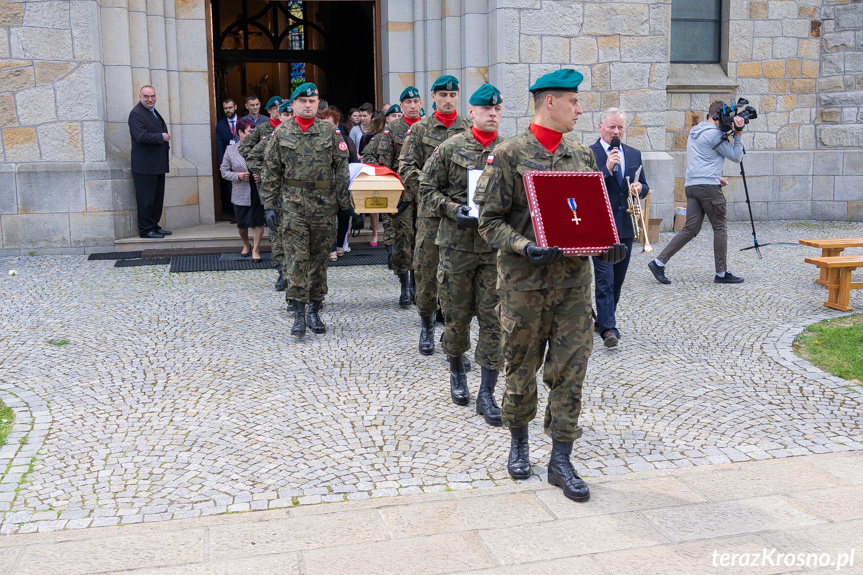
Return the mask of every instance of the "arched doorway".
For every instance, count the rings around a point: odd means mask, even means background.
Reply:
[[[333,0],[313,1],[281,0],[211,0],[212,59],[214,86],[213,144],[215,211],[217,220],[231,219],[231,207],[224,191],[220,191],[215,142],[215,123],[223,117],[221,101],[230,96],[237,104],[240,117],[248,112],[244,108],[246,94],[256,94],[263,105],[270,97],[277,95],[287,98],[296,86],[307,81],[315,82],[322,97],[344,113],[364,102],[376,102],[380,85],[376,35],[380,0],[351,1]]]

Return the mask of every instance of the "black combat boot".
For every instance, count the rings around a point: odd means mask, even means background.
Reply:
[[[464,355],[463,358],[463,363],[465,371],[470,371],[472,367],[472,365],[470,361],[467,356],[468,355]]]
[[[530,478],[531,472],[529,453],[528,426],[517,427],[510,427],[511,437],[511,445],[507,467],[509,475],[516,480],[524,480]]]
[[[291,306],[295,314],[294,323],[291,329],[291,335],[300,338],[304,337],[306,330],[306,304],[292,299]]]
[[[386,245],[387,257],[387,266],[390,271],[394,269],[393,259],[394,249],[394,245]]]
[[[416,305],[416,288],[415,275],[413,270],[409,271],[410,283],[409,287],[410,291],[410,298],[412,303]]]
[[[411,306],[411,299],[409,283],[409,275],[406,271],[398,276],[401,284],[401,290],[399,300],[399,306],[403,308],[407,308]]]
[[[316,334],[322,334],[326,332],[326,327],[321,318],[319,313],[322,308],[322,302],[313,300],[309,303],[308,316],[308,326],[311,331]]]
[[[469,403],[470,394],[467,385],[466,375],[463,367],[462,354],[455,356],[449,356],[451,397],[453,402],[457,405],[463,406]]]
[[[491,370],[481,366],[481,383],[476,402],[476,410],[477,414],[483,415],[486,423],[491,426],[499,426],[502,424],[501,411],[495,400],[494,393],[499,372]]]
[[[548,468],[548,483],[562,488],[564,495],[570,500],[583,502],[589,500],[590,495],[588,486],[577,474],[570,460],[573,442],[569,442],[553,440],[553,445]]]
[[[434,341],[435,324],[434,324],[434,315],[420,315],[422,324],[418,347],[420,352],[424,355],[433,355],[435,346]]]
[[[284,279],[282,265],[278,265],[276,268],[278,271],[278,277],[275,283],[275,291],[285,291],[286,287],[286,283]]]

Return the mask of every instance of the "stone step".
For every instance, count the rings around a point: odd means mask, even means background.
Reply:
[[[237,231],[236,225],[228,222],[219,222],[214,225],[209,225],[171,230],[173,234],[162,239],[149,239],[134,237],[115,240],[115,251],[120,252],[151,250],[156,249],[161,250],[203,248],[225,248],[230,251],[242,249],[242,242]],[[371,237],[371,230],[366,228],[360,231],[357,238],[348,233],[348,244],[352,247],[367,247]],[[270,247],[269,230],[265,228],[263,246],[268,252]],[[378,237],[380,246],[383,240],[383,228],[379,226]]]

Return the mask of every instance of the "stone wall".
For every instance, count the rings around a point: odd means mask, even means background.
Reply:
[[[213,221],[206,33],[203,1],[184,1],[175,8],[174,0],[38,0],[18,1],[0,0],[0,162],[0,254],[16,254],[35,249],[60,253],[80,253],[113,245],[113,240],[137,234],[134,190],[129,169],[130,138],[126,121],[141,86],[150,83],[157,89],[157,110],[165,117],[172,135],[172,165],[167,184],[163,224],[167,229]]]
[[[486,79],[500,88],[505,100],[501,134],[509,136],[528,127],[533,111],[527,88],[543,74],[568,65],[585,74],[580,97],[584,112],[572,136],[587,144],[598,138],[597,126],[600,110],[617,105],[628,113],[627,143],[645,151],[646,172],[653,189],[651,216],[663,218],[663,230],[670,229],[674,199],[682,200],[686,137],[691,126],[701,121],[711,100],[745,96],[759,111],[759,117],[746,128],[744,140],[749,151],[745,163],[756,219],[791,219],[860,220],[863,192],[860,185],[863,89],[860,79],[863,3],[846,0],[726,0],[723,7],[722,64],[690,66],[669,65],[671,0],[630,0],[626,2],[547,0],[418,0],[412,2],[386,2],[383,17],[384,99],[394,100],[405,86],[414,83],[424,94],[434,77],[441,73],[460,74],[463,84],[462,111],[473,88]],[[739,167],[729,163],[729,218],[748,219]]]

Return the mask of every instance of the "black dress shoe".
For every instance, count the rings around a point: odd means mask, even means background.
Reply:
[[[553,440],[553,446],[548,468],[547,480],[549,484],[562,488],[564,495],[570,500],[582,502],[589,500],[590,495],[588,486],[575,471],[570,459],[571,452],[573,443]]]
[[[258,264],[262,262],[263,261],[262,258],[252,258],[252,262]]]
[[[509,475],[516,480],[525,480],[531,478],[531,471],[529,455],[528,425],[518,428],[510,428],[511,438],[511,448],[509,454],[507,468]]]
[[[164,230],[165,229],[160,229],[159,232],[160,233],[166,236],[171,235],[172,235],[172,231]]]
[[[164,239],[162,238],[166,237],[159,232],[155,231],[151,231],[144,233],[140,234],[140,237],[146,239]]]
[[[246,253],[241,252],[240,256],[244,258],[246,258],[250,257],[251,253],[252,252],[244,252]]]

